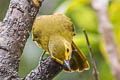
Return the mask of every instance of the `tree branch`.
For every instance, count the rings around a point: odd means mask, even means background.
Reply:
[[[116,79],[116,80],[120,80],[120,75],[119,77],[120,72],[120,68],[119,57],[118,58],[119,54],[117,44],[116,44],[112,30],[112,25],[109,20],[108,15],[108,10],[109,0],[92,0],[92,5],[94,9],[96,12],[98,18],[99,26],[99,31],[101,32],[102,36],[103,37],[105,42],[106,48],[108,55],[109,60],[111,67],[113,76],[114,75]]]
[[[63,66],[54,60],[50,57],[48,57],[48,58],[41,61],[41,65],[40,66],[40,61],[38,67],[35,69],[22,80],[52,80],[58,73],[62,71],[63,67]]]
[[[8,10],[4,19],[0,26],[0,80],[18,80],[19,76],[18,78],[18,72],[19,60],[23,51],[24,46],[26,42],[30,32],[35,18],[39,10],[39,7],[36,7],[32,1],[33,0],[11,0],[10,3]],[[42,4],[42,1],[40,1],[40,4]]]

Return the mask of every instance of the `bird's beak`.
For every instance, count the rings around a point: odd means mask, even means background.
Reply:
[[[64,60],[64,65],[71,73],[71,70],[69,60]]]

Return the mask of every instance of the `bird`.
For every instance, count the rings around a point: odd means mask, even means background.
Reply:
[[[70,72],[74,72],[76,71],[81,72],[85,70],[88,70],[90,68],[89,65],[89,64],[85,56],[81,50],[77,47],[73,40],[73,36],[75,36],[75,34],[76,34],[74,25],[69,17],[68,17],[63,14],[57,13],[58,14],[46,15],[39,16],[35,19],[32,29],[32,40],[41,48],[45,51],[43,55],[48,53],[51,57],[51,58],[55,60],[59,63],[63,65],[64,72],[65,71]]]

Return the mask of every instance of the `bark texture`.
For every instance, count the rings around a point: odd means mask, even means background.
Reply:
[[[31,72],[31,73],[26,76],[23,80],[52,80],[58,73],[62,71],[63,67],[63,66],[54,60],[50,57],[41,61],[41,65],[40,66],[40,62],[37,68],[32,71]]]
[[[33,22],[37,13],[39,9],[40,8],[36,7],[32,1],[33,0],[11,0],[10,3],[9,8],[3,21],[0,26],[0,80],[11,80],[15,79],[16,80],[18,77],[18,72],[19,60],[23,50],[24,46],[29,35],[30,31],[32,27]]]
[[[32,0],[11,0],[10,3],[8,10],[4,19],[1,23],[0,21],[0,80],[16,80],[20,79],[18,75],[18,68],[20,60],[21,55],[23,51],[25,44],[32,28],[33,23],[36,16],[39,10],[39,8],[41,5],[43,0],[38,0],[39,5],[40,3],[40,6],[36,6],[33,2]],[[35,77],[44,77],[39,80],[49,80],[48,79],[53,77],[57,75],[54,73],[61,71],[61,67],[60,64],[56,63],[56,61],[55,61],[50,58],[44,60],[41,66],[39,64],[37,68],[43,67],[40,72],[41,73],[50,74],[46,76],[44,75],[34,75],[34,79],[30,79],[33,80],[38,80],[40,79]],[[34,71],[38,70],[36,69],[28,75],[31,77],[33,73],[38,73]],[[29,80],[28,76],[27,78],[26,76],[26,80]],[[36,1],[37,1],[37,0],[33,0]],[[55,72],[53,71],[57,71]],[[48,78],[45,78],[46,77]]]
[[[109,20],[108,14],[108,10],[109,0],[92,0],[92,5],[94,9],[96,12],[98,18],[99,26],[99,30],[101,34],[104,39],[105,44],[109,60],[112,71],[112,74],[115,76],[116,80],[120,80],[120,75],[119,77],[120,73],[120,69],[119,56],[118,48],[114,38],[114,35],[112,29],[112,25]]]

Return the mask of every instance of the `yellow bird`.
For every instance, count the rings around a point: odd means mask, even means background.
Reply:
[[[46,15],[37,17],[34,23],[32,30],[32,38],[39,47],[43,49],[50,54],[51,57],[61,64],[64,65],[64,70],[67,71],[80,71],[87,70],[89,69],[89,65],[87,60],[86,59],[84,55],[80,50],[75,44],[72,39],[72,38],[75,34],[75,29],[71,20],[66,16],[62,14],[55,14],[51,15]]]

